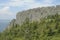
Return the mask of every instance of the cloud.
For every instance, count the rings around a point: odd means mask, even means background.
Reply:
[[[10,15],[11,13],[9,9],[11,7],[4,7],[0,9],[0,14],[6,14]]]
[[[13,19],[13,14],[14,16],[13,12],[10,11],[10,7],[4,7],[0,9],[0,19],[11,19],[11,16]]]
[[[42,7],[42,6],[52,6],[52,5],[55,5],[53,3],[55,0],[41,0],[41,1],[37,1],[37,0],[9,0],[8,2],[5,3],[0,3],[0,7],[2,7],[2,8],[0,9],[0,18],[8,18],[9,19],[9,18],[14,18],[16,14],[12,9],[11,7],[13,7],[13,8],[16,7],[16,10],[18,6],[20,8],[18,11],[21,10],[21,7],[23,10],[30,9],[30,8]],[[3,6],[3,7],[2,6]],[[12,11],[11,10],[12,10]]]
[[[2,4],[3,6],[21,7],[25,5],[26,7],[28,6],[29,7],[29,6],[33,6],[36,7],[36,4],[37,6],[42,6],[42,5],[45,5],[48,6],[48,5],[52,5],[53,2],[54,0],[42,0],[42,2],[39,1],[38,3],[37,0],[10,0],[9,2],[5,3]],[[32,7],[32,8],[34,8]],[[1,4],[0,4],[1,5]]]
[[[11,6],[22,6],[28,4],[31,5],[28,3],[34,3],[34,0],[12,0],[6,5]],[[28,6],[29,5],[27,5],[27,6]]]
[[[7,6],[20,7],[26,6],[28,8],[32,8],[39,7],[52,5],[52,4],[54,0],[42,0],[42,2],[38,1],[40,2],[36,2],[36,0],[11,0],[7,5]]]
[[[51,3],[55,0],[43,0],[44,3]]]
[[[42,0],[42,2],[39,1],[38,3],[36,0],[29,0],[31,1],[27,0],[29,1],[25,0],[24,2],[26,2],[21,6],[26,6],[26,9],[34,8],[38,7],[47,6],[51,6],[55,4],[52,4],[53,0]]]

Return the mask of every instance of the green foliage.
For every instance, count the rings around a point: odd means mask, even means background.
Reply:
[[[34,21],[30,22],[29,18],[26,18],[25,22],[21,25],[15,24],[17,25],[12,26],[10,29],[4,30],[4,31],[0,33],[0,40],[60,40],[60,33],[59,35],[60,31],[60,15],[56,14],[54,15],[50,15],[46,17],[48,18],[44,18],[39,21]]]

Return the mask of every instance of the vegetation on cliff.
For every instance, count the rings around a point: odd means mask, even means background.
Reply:
[[[26,17],[26,19],[22,25],[18,25],[18,24],[13,25],[10,29],[6,29],[6,30],[0,33],[0,40],[60,40],[60,14],[59,16],[57,12],[55,15],[50,15],[42,19],[39,20],[41,21],[34,21],[30,22],[28,17],[27,19]]]

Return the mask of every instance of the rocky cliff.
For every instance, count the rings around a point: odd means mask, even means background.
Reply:
[[[29,17],[30,21],[39,21],[40,19],[45,17],[49,15],[53,15],[57,13],[60,14],[60,5],[55,6],[45,7],[44,7],[31,9],[20,12],[17,13],[15,21],[14,19],[12,23],[21,25],[24,21],[27,17],[28,19]],[[15,23],[13,22],[16,21]]]

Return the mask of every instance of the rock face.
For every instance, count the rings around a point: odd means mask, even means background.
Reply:
[[[20,25],[27,19],[25,18],[29,18],[30,21],[38,21],[42,18],[43,18],[49,15],[53,15],[57,13],[60,14],[60,5],[56,5],[58,6],[45,7],[37,8],[26,10],[27,11],[18,12],[16,16],[16,19],[14,19],[11,21],[9,26],[15,26],[16,24]]]
[[[32,21],[39,21],[40,19],[45,17],[49,15],[53,15],[57,13],[60,14],[60,5],[55,6],[47,7],[36,8],[24,11],[20,12],[16,15],[16,23],[20,25],[21,24],[23,23],[26,18],[29,18],[31,22]]]

